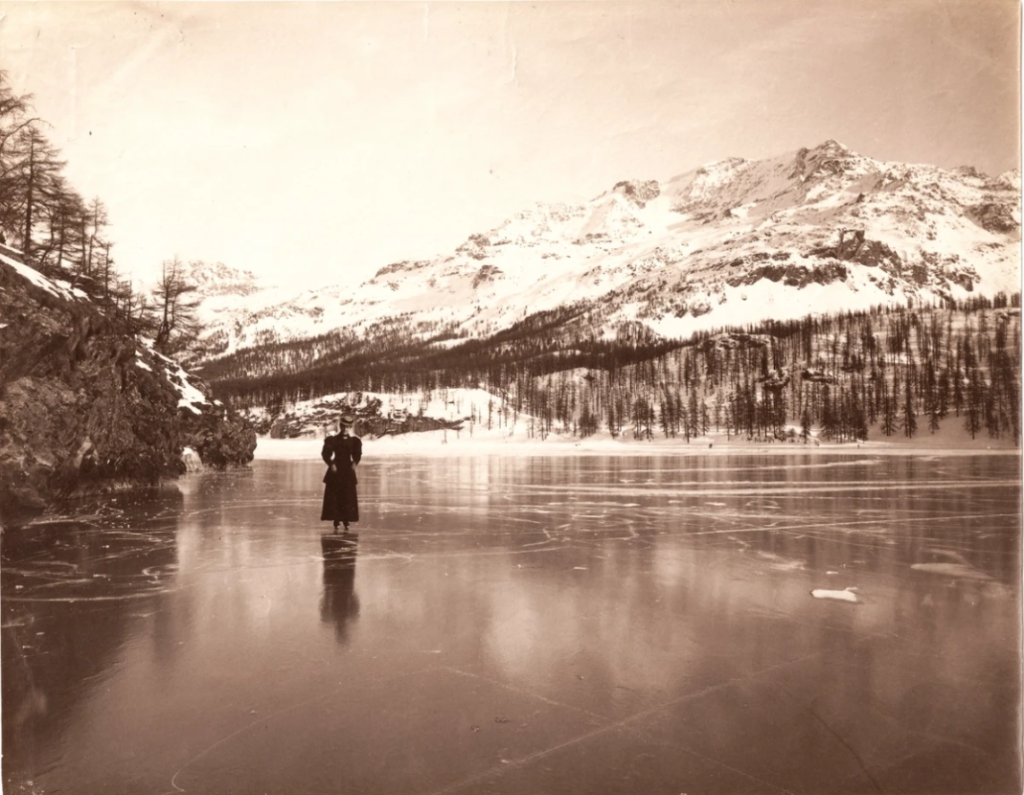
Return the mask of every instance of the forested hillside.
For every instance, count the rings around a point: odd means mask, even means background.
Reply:
[[[711,427],[753,439],[802,431],[839,440],[930,431],[953,418],[971,433],[1018,437],[1019,349],[1020,213],[1020,174],[1014,170],[991,178],[973,169],[878,161],[832,140],[762,160],[727,158],[664,180],[624,180],[585,203],[537,204],[434,258],[390,263],[360,284],[333,285],[295,295],[253,286],[243,273],[230,280],[244,288],[213,295],[196,357],[221,396],[242,407],[274,407],[340,393],[422,394],[445,388],[486,389],[505,412],[528,416],[535,433],[694,436]]]
[[[600,430],[640,438],[701,436],[712,430],[751,439],[779,438],[802,433],[840,441],[881,436],[931,434],[950,422],[963,427],[973,437],[1020,439],[1020,295],[973,298],[956,306],[880,309],[712,331],[684,340],[661,339],[638,324],[619,326],[614,336],[600,336],[592,314],[584,305],[536,314],[489,338],[461,341],[440,327],[424,342],[422,330],[397,321],[379,324],[364,338],[344,334],[246,351],[208,365],[204,372],[219,396],[240,408],[276,406],[340,392],[427,393],[449,387],[483,388],[494,395],[494,417],[529,415],[532,433],[543,436],[556,431],[584,438]]]
[[[183,454],[217,467],[251,462],[257,438],[248,423],[224,405],[208,400],[202,384],[170,357],[185,347],[192,333],[195,286],[184,282],[178,257],[164,263],[162,277],[150,294],[141,293],[115,267],[110,223],[103,202],[97,197],[87,200],[71,186],[60,154],[45,135],[48,125],[33,112],[30,95],[18,95],[0,69],[0,520],[41,509],[58,499],[112,489],[147,488],[163,477],[175,477],[186,468]]]
[[[48,278],[67,281],[104,306],[104,312],[124,325],[128,333],[147,337],[161,354],[185,358],[186,348],[192,347],[200,329],[195,313],[199,301],[198,290],[201,285],[208,293],[213,289],[196,275],[205,274],[207,280],[218,277],[217,266],[195,261],[186,264],[176,255],[163,261],[159,279],[147,290],[141,290],[131,277],[120,272],[113,255],[115,238],[105,204],[98,196],[87,200],[71,184],[60,152],[47,137],[48,123],[34,114],[32,95],[15,93],[5,72],[0,68],[0,245],[9,246],[17,258]]]

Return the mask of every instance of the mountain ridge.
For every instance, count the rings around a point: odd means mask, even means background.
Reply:
[[[831,141],[764,160],[728,158],[661,180],[624,179],[586,203],[536,203],[487,231],[471,234],[449,255],[387,264],[360,284],[337,284],[289,294],[275,289],[209,296],[204,311],[208,327],[201,356],[210,359],[248,347],[319,336],[341,329],[358,331],[395,318],[424,327],[424,340],[441,325],[469,338],[490,335],[533,312],[551,310],[572,302],[587,302],[594,314],[597,334],[608,336],[621,323],[641,323],[661,337],[674,338],[739,322],[800,317],[824,309],[863,309],[874,305],[963,299],[977,291],[990,295],[1019,286],[1020,171],[988,177],[968,167],[946,170],[933,166],[876,161]]]

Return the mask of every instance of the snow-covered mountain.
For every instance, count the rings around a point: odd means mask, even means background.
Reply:
[[[225,298],[246,297],[267,289],[276,289],[274,285],[261,284],[258,278],[250,271],[231,267],[219,262],[211,264],[200,262],[192,262],[184,267],[184,278],[190,284],[195,285],[206,300],[219,297]],[[230,300],[223,303],[230,305]]]
[[[537,204],[489,231],[472,235],[453,252],[435,259],[392,263],[361,284],[339,284],[290,295],[278,288],[258,289],[250,274],[221,273],[203,287],[207,356],[265,343],[317,336],[339,328],[360,329],[389,318],[400,318],[432,335],[441,325],[458,336],[489,335],[532,313],[583,302],[596,318],[594,336],[609,334],[620,321],[638,321],[662,336],[682,337],[699,330],[816,313],[1020,289],[1020,176],[1017,170],[992,179],[969,168],[946,170],[931,166],[881,162],[855,153],[833,141],[759,162],[730,158],[663,181],[624,181],[583,205]]]

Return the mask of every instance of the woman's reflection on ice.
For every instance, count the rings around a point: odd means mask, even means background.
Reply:
[[[343,644],[348,641],[348,623],[356,618],[359,612],[359,600],[354,591],[354,583],[358,545],[358,537],[327,534],[321,536],[324,565],[323,576],[323,591],[320,604],[321,620],[335,624],[336,639]]]

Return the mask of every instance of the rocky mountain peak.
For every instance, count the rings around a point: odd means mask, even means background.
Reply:
[[[387,265],[379,269],[372,278],[371,281],[388,277],[394,277],[409,273],[423,268],[430,264],[428,260],[415,261],[405,260]]]
[[[951,169],[952,173],[964,177],[974,179],[985,179],[986,175],[978,170],[974,167],[969,165],[962,165]]]
[[[812,151],[835,156],[844,156],[854,154],[845,145],[833,139],[828,139],[813,149]]]
[[[1020,169],[1014,169],[1001,174],[996,178],[996,182],[999,187],[1019,192],[1021,191],[1021,173]]]
[[[818,177],[827,177],[844,173],[857,156],[844,146],[836,141],[830,139],[812,149],[801,148],[796,153],[790,177],[805,181]]]
[[[211,263],[197,261],[188,264],[185,268],[185,277],[188,283],[196,285],[204,296],[229,295],[249,296],[261,289],[260,280],[251,271],[229,266],[221,262]]]
[[[727,182],[735,175],[745,170],[750,161],[740,157],[730,157],[722,160],[707,164],[698,168],[695,173],[698,181],[706,185],[711,186]]]
[[[658,181],[654,180],[641,181],[637,180],[619,181],[613,188],[613,192],[624,196],[641,208],[660,195],[661,191]]]

